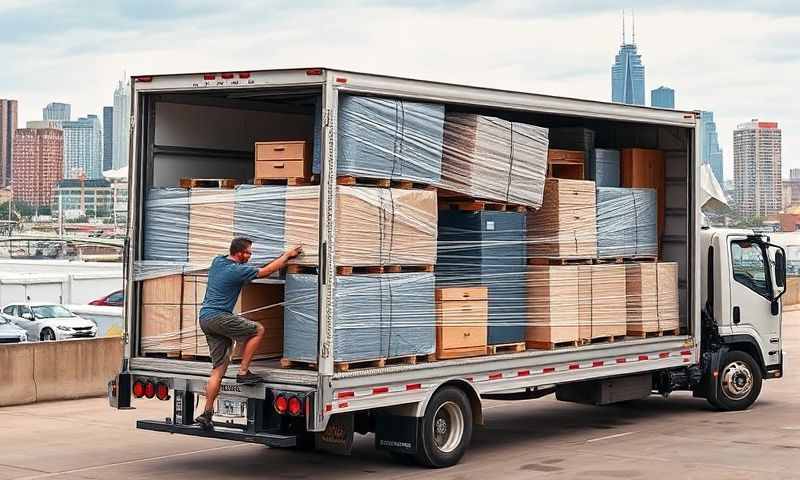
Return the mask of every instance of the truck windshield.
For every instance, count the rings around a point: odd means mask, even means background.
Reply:
[[[70,311],[63,307],[58,305],[47,305],[45,306],[35,306],[31,307],[33,311],[35,318],[40,319],[59,318],[66,317],[70,317],[74,316]]]

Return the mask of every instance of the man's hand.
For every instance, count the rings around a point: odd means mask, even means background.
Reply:
[[[291,259],[296,257],[303,253],[303,249],[302,244],[297,245],[291,249],[287,250],[284,254],[284,255],[287,259]]]
[[[288,264],[289,260],[298,256],[303,252],[301,243],[286,251],[279,258],[259,269],[257,276],[259,278],[264,278],[283,268]]]

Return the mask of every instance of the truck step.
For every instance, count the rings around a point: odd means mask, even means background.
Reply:
[[[524,352],[526,349],[526,342],[518,342],[514,343],[493,345],[486,346],[486,355],[493,355],[505,353],[511,353]]]
[[[164,421],[146,420],[139,420],[136,424],[136,428],[146,430],[173,433],[211,438],[215,438],[253,443],[257,443],[275,447],[294,447],[296,444],[296,436],[277,433],[265,432],[247,432],[239,428],[221,427],[216,424],[213,431],[208,431],[204,430],[198,425],[182,425]]]
[[[179,185],[183,188],[211,188],[234,189],[240,182],[236,179],[219,179],[197,178],[192,178],[184,177],[180,179]]]

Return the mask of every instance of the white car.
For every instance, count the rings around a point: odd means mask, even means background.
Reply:
[[[4,306],[1,312],[15,324],[27,332],[28,341],[45,340],[59,340],[75,338],[94,338],[97,334],[97,325],[93,322],[76,315],[61,305],[42,303],[17,303]]]

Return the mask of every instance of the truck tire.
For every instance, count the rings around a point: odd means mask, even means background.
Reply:
[[[716,402],[709,402],[717,408],[724,411],[733,411],[744,410],[750,407],[759,396],[762,386],[762,372],[755,360],[747,353],[740,351],[729,351],[723,357],[716,381]]]
[[[425,415],[422,419],[418,436],[416,460],[422,465],[431,468],[442,468],[452,466],[458,463],[464,454],[471,440],[473,419],[470,401],[463,391],[455,387],[448,386],[441,389],[434,394],[427,406]]]

